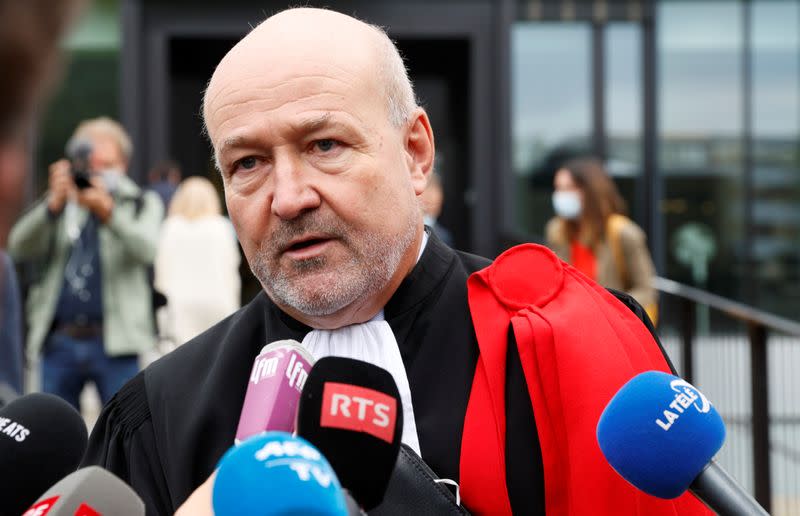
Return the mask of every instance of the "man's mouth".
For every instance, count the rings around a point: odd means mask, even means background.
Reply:
[[[312,239],[305,240],[292,244],[287,250],[291,251],[304,249],[323,242],[327,240],[319,238],[310,238]]]
[[[298,256],[312,254],[316,251],[321,249],[323,245],[333,240],[330,236],[314,235],[310,235],[294,239],[284,248],[283,253]]]

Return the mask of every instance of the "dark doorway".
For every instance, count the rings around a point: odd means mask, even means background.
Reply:
[[[427,111],[434,131],[436,148],[436,171],[442,178],[445,197],[440,223],[453,233],[455,248],[471,249],[471,219],[467,202],[470,189],[470,172],[471,150],[468,143],[470,139],[469,80],[469,42],[465,39],[401,39],[395,41],[405,60],[420,103]]]
[[[197,175],[207,176],[217,183],[217,175],[214,168],[210,145],[203,135],[203,125],[201,113],[202,96],[207,83],[220,60],[238,40],[234,39],[182,38],[172,38],[169,47],[169,77],[170,135],[170,149],[173,158],[183,166],[184,176]]]

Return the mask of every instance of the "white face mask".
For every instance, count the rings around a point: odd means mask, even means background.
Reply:
[[[120,181],[120,177],[124,174],[123,173],[122,169],[116,168],[109,168],[101,171],[99,174],[102,178],[105,184],[107,190],[111,193],[115,193],[118,187]]]
[[[581,214],[582,207],[579,193],[575,191],[557,191],[553,193],[552,200],[553,207],[556,215],[565,219],[572,220],[577,219]]]

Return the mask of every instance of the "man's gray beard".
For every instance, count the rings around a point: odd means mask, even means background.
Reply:
[[[357,300],[379,292],[387,286],[414,240],[418,221],[411,216],[402,232],[389,241],[371,233],[362,241],[354,243],[352,237],[358,234],[340,220],[324,220],[314,212],[292,221],[284,222],[269,241],[263,242],[252,261],[251,268],[274,302],[279,305],[290,306],[301,313],[311,316],[324,316],[333,314]],[[327,283],[309,291],[297,285],[296,280],[303,280],[302,276],[328,267],[327,258],[317,257],[294,263],[291,272],[278,267],[279,256],[275,250],[284,248],[286,242],[306,232],[319,232],[338,238],[352,254],[347,262],[334,271],[329,271],[330,277],[335,278],[333,284]]]

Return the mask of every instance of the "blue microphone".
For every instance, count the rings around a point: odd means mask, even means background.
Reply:
[[[597,439],[602,452],[612,467],[631,484],[648,494],[665,499],[676,498],[688,490],[720,515],[767,514],[713,459],[725,440],[725,426],[719,414],[710,402],[698,389],[681,378],[658,371],[649,371],[638,375],[623,386],[604,409],[597,426]]]
[[[213,508],[216,516],[240,516],[244,514],[256,516],[306,514],[320,516],[347,516],[348,510],[342,488],[331,466],[318,450],[306,440],[284,432],[269,432],[250,438],[229,450],[220,460],[212,494]]]

